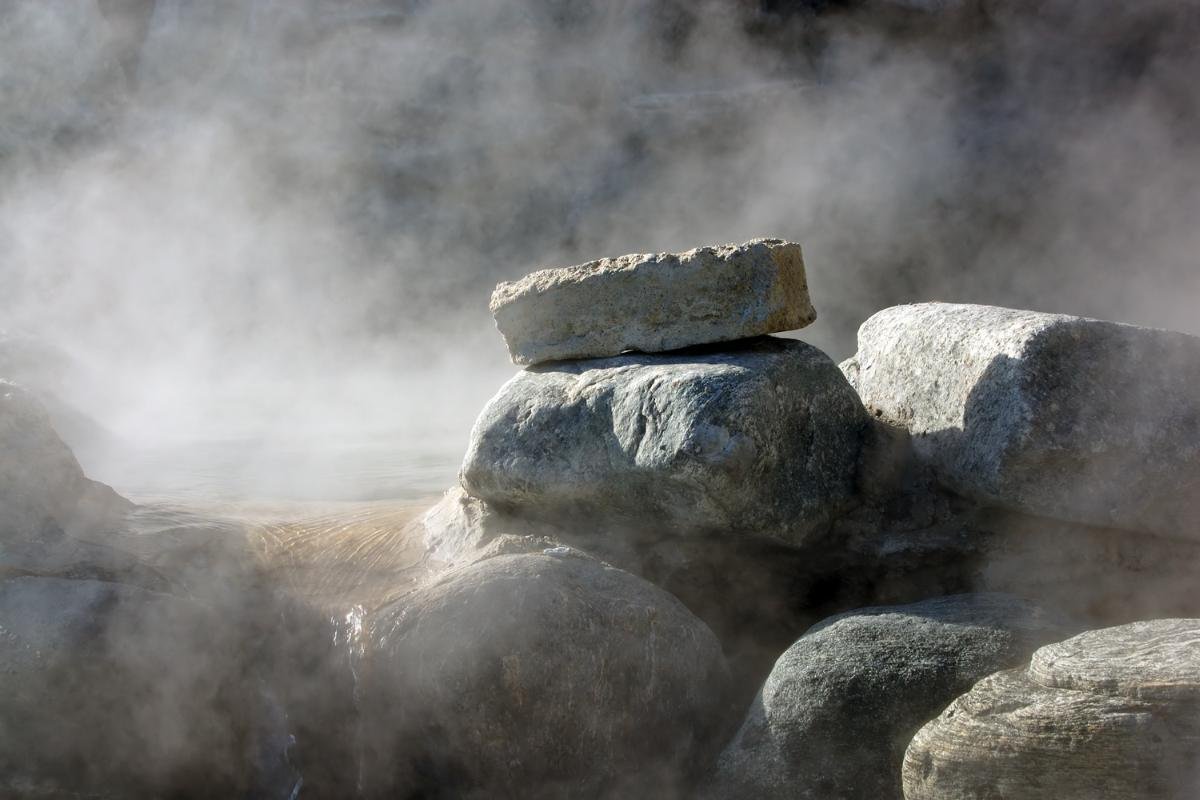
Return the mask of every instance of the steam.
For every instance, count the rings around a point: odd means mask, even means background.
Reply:
[[[1191,300],[1200,286],[1197,132],[1193,3],[1138,3],[756,3],[637,0],[616,4],[513,0],[414,2],[115,0],[53,3],[13,0],[0,13],[0,327],[31,332],[72,354],[79,365],[66,398],[127,439],[338,436],[383,429],[446,438],[448,451],[461,452],[471,417],[511,369],[485,310],[490,287],[535,268],[636,251],[673,250],[770,234],[803,242],[820,321],[800,335],[839,358],[851,352],[857,323],[882,306],[917,299],[973,301],[1090,315],[1200,333]]]

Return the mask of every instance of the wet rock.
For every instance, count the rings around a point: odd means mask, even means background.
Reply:
[[[1194,390],[1200,383],[1200,339],[1182,334],[1075,317],[981,306],[929,303],[884,309],[860,327],[858,353],[842,367],[871,412],[912,432],[916,454],[934,466],[944,484],[977,498],[1035,514],[1083,523],[1190,538],[1200,537],[1200,495],[1192,490],[1200,475],[1200,410]]]
[[[1000,594],[964,594],[923,601],[912,605],[858,609],[817,624],[780,657],[735,737],[720,757],[714,798],[790,798],[882,800],[901,797],[900,766],[908,742],[921,725],[980,678],[996,670],[1022,662],[1037,645],[1068,633],[1064,623],[1023,600]]]
[[[796,542],[827,521],[852,496],[867,417],[843,376],[822,352],[800,341],[766,338],[660,356],[631,355],[538,367],[522,372],[505,385],[476,421],[461,473],[465,491],[504,510],[557,521],[574,520],[591,527],[601,522],[664,532],[719,532],[727,536],[756,533]]]
[[[1200,619],[1166,619],[1092,631],[1038,650],[1029,669],[1001,672],[983,680],[918,732],[905,754],[903,773],[905,797],[910,800],[1016,797],[1031,800],[1106,800],[1110,798],[1192,798],[1200,784]]]
[[[15,794],[35,786],[56,797],[74,793],[120,796],[286,796],[296,779],[287,764],[288,737],[282,714],[245,666],[248,644],[228,618],[191,601],[108,582],[23,577],[0,581],[0,777],[0,793]]]
[[[599,260],[577,266],[537,271],[515,282],[500,284],[493,293],[490,307],[515,364],[535,364],[547,361],[617,355],[626,351],[659,352],[708,343],[729,341],[805,327],[815,319],[808,292],[800,245],[773,239],[759,239],[744,244],[699,248],[677,254],[637,254]]]
[[[43,407],[22,388],[0,380],[0,540],[38,536],[48,529],[60,529],[70,533],[113,526],[133,505],[107,486],[86,478],[77,460],[55,431]]]
[[[368,796],[422,796],[435,790],[453,796],[592,796],[624,790],[642,796],[687,778],[695,761],[711,756],[708,738],[720,730],[728,674],[715,636],[672,596],[636,577],[564,546],[532,554],[501,554],[453,571],[407,600],[384,608],[370,622],[362,680]]]

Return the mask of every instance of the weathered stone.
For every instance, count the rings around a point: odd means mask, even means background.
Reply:
[[[672,596],[636,577],[564,546],[537,553],[497,555],[453,571],[411,597],[382,610],[368,622],[368,642],[362,675],[367,794],[415,796],[435,790],[455,796],[595,796],[636,785],[635,797],[652,794],[658,782],[686,780],[694,761],[710,756],[707,738],[719,734],[728,674],[714,635]]]
[[[1085,632],[1065,641],[1041,647],[1034,655],[1028,668],[1031,679],[1048,688],[1072,689],[1159,702],[1200,700],[1200,619],[1163,619],[1136,622],[1121,626]]]
[[[625,351],[658,352],[714,342],[723,342],[805,327],[817,317],[809,299],[800,245],[773,239],[758,239],[744,244],[698,248],[678,254],[635,254],[599,260],[572,267],[537,271],[516,282],[498,284],[489,305],[515,363],[525,365],[557,360],[617,355]]]
[[[11,383],[0,381],[0,540],[41,536],[48,529],[57,528],[71,533],[111,525],[134,506],[106,485],[88,479],[70,450],[57,435],[41,405],[21,388]]]
[[[623,523],[632,528],[682,532],[760,533],[795,542],[829,519],[852,496],[866,421],[865,413],[844,377],[824,354],[803,342],[764,338],[728,345],[660,356],[631,355],[533,368],[514,377],[485,408],[475,425],[460,477],[467,492],[506,510],[557,520],[574,519],[590,525]]]
[[[1036,646],[1070,632],[1064,622],[1017,598],[995,594],[966,594],[927,600],[912,605],[861,609],[833,617],[812,628],[778,659],[739,731],[720,757],[714,798],[790,798],[883,800],[901,797],[900,767],[907,744],[919,727],[982,676],[1022,662]]]
[[[932,303],[884,309],[860,327],[858,353],[842,366],[869,410],[886,420],[911,430],[917,455],[931,463],[948,486],[977,498],[1048,517],[1180,537],[1200,538],[1200,494],[1193,490],[1200,478],[1200,339],[1177,333],[1074,317],[981,306]]]
[[[1134,798],[1193,798],[1200,787],[1200,652],[1200,620],[1156,620],[1090,632],[1036,651],[1031,669],[1002,672],[981,681],[917,733],[906,752],[902,769],[906,800],[983,800],[1002,796],[1032,800],[1100,800]]]

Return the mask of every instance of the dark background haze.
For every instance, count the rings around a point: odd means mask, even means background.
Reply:
[[[475,413],[513,370],[486,309],[492,285],[532,270],[608,256],[777,236],[803,243],[819,322],[799,335],[840,359],[853,352],[856,326],[882,306],[921,300],[972,301],[1100,317],[1198,333],[1200,210],[1199,4],[1187,0],[794,2],[734,0],[438,0],[4,0],[0,5],[0,326],[60,348],[73,366],[57,378],[56,391],[125,441],[346,436],[381,431],[441,442],[457,459]]]

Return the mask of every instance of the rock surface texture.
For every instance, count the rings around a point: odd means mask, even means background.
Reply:
[[[852,495],[867,415],[837,367],[819,350],[798,341],[765,337],[731,345],[660,356],[633,355],[540,367],[521,372],[504,386],[476,421],[460,477],[466,492],[502,508],[544,518],[626,521],[630,527],[651,527],[663,531],[719,531],[726,535],[759,532],[782,539],[798,539],[825,520]]]
[[[175,597],[108,582],[20,577],[0,581],[0,794],[7,796],[66,796],[141,797],[173,795],[185,789],[192,796],[287,796],[266,794],[296,783],[285,758],[288,731],[283,714],[247,669],[243,654],[250,646],[226,618],[201,605]]]
[[[694,760],[712,756],[706,738],[715,736],[724,710],[727,673],[719,644],[711,632],[674,597],[636,577],[565,547],[540,552],[496,555],[451,572],[410,599],[381,610],[369,623],[363,690],[367,746],[367,794],[374,796],[493,796],[536,797],[616,796],[654,796],[679,780]]]
[[[55,431],[43,407],[22,388],[0,380],[0,540],[41,536],[48,532],[69,532],[108,525],[132,508],[132,504],[105,485],[86,478],[75,456]]]
[[[1069,633],[1063,622],[1016,598],[998,594],[963,594],[902,606],[867,608],[838,615],[813,627],[778,659],[738,733],[720,756],[714,798],[789,798],[882,800],[901,797],[900,767],[907,744],[919,727],[985,674],[1023,662],[1036,646]]]
[[[984,679],[918,732],[905,754],[903,769],[904,794],[908,800],[981,800],[999,797],[1029,800],[1100,800],[1134,798],[1195,798],[1200,785],[1200,619],[1164,619],[1092,631],[1037,650],[1028,669],[1001,672]]]
[[[1200,537],[1200,494],[1193,490],[1200,478],[1200,405],[1194,389],[1200,384],[1200,339],[1179,333],[1074,317],[983,306],[930,303],[884,309],[861,326],[857,354],[842,366],[867,408],[885,420],[911,430],[917,454],[933,465],[946,485],[977,498],[1040,515],[1088,524],[1191,538]]]
[[[617,355],[626,351],[659,352],[708,343],[728,341],[805,327],[817,316],[810,302],[800,245],[773,239],[759,239],[744,244],[697,248],[680,254],[636,254],[598,260],[577,266],[536,271],[515,282],[499,284],[493,294],[490,307],[515,363],[525,365],[548,361]]]

